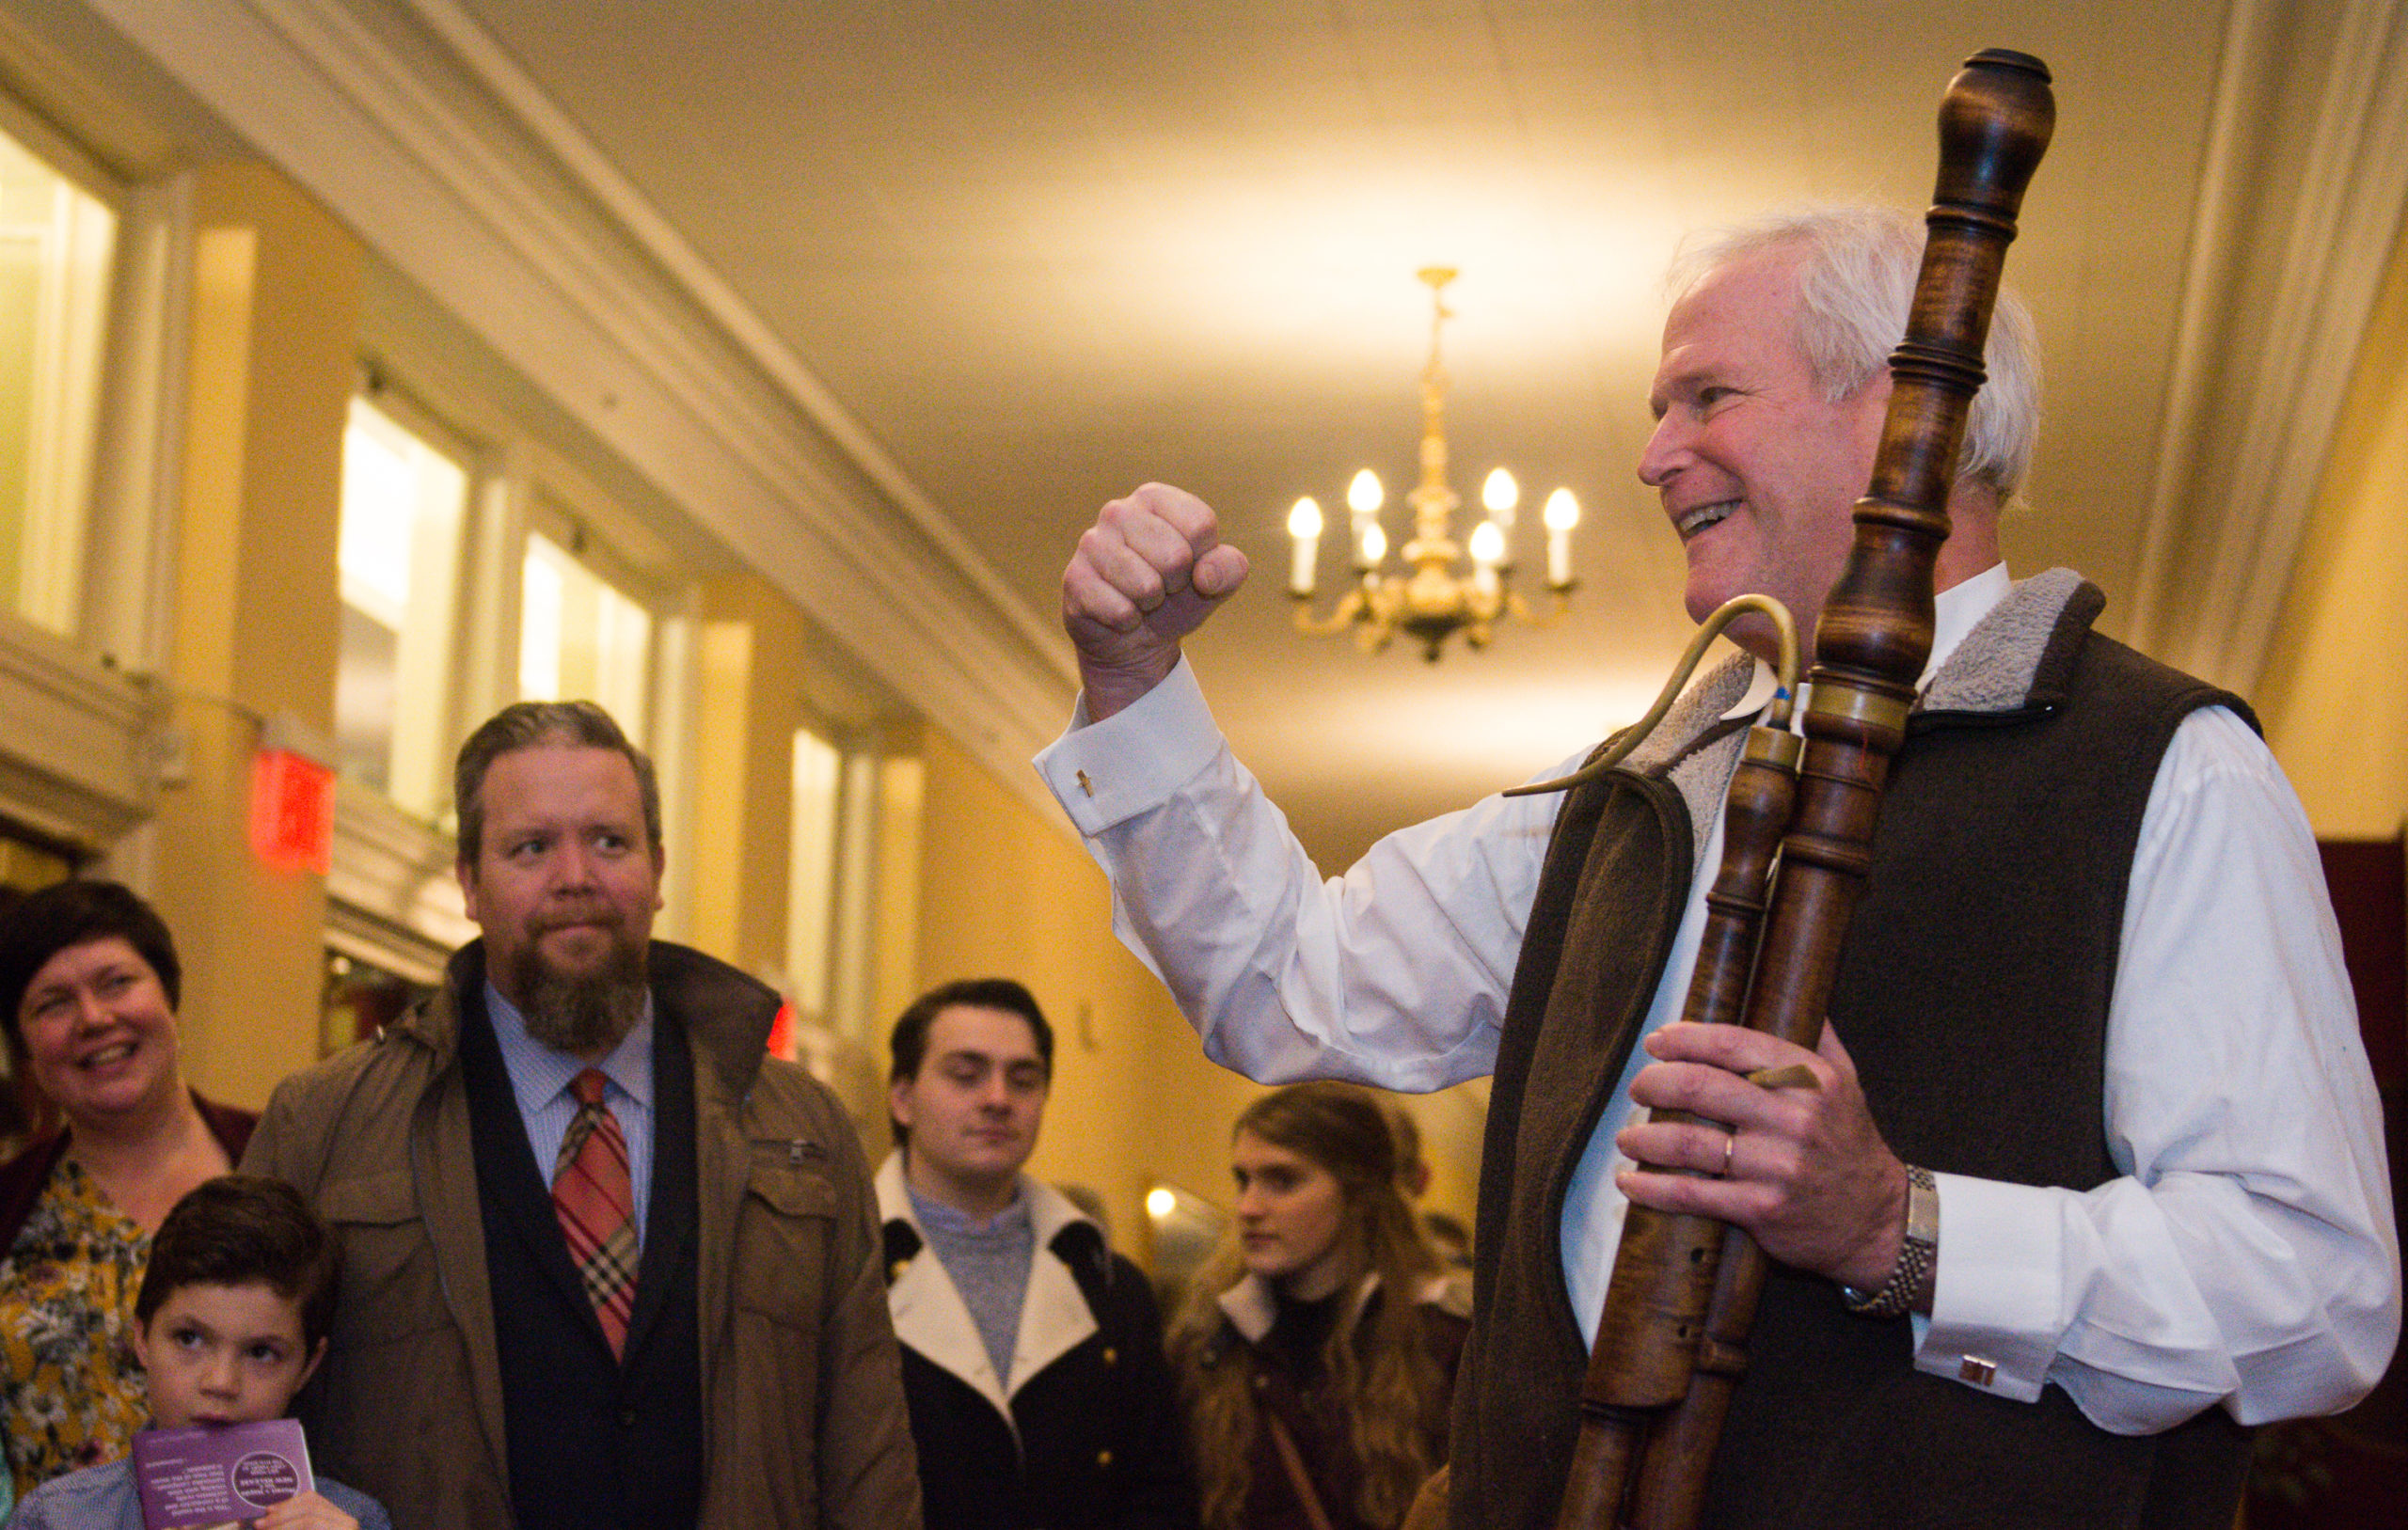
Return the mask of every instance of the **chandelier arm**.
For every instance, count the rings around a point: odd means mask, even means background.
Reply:
[[[1539,630],[1559,627],[1569,615],[1571,592],[1578,587],[1575,584],[1547,587],[1548,600],[1544,613],[1534,610],[1529,603],[1517,591],[1507,590],[1503,593],[1499,619]]]
[[[1311,595],[1291,593],[1295,628],[1302,634],[1318,637],[1337,635],[1369,619],[1368,604],[1360,586],[1349,590],[1339,598],[1327,617],[1317,619],[1311,613]]]

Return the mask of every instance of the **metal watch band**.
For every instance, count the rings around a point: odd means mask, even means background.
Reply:
[[[1906,1166],[1909,1187],[1908,1215],[1897,1257],[1881,1289],[1869,1295],[1844,1285],[1840,1290],[1848,1311],[1860,1317],[1884,1318],[1909,1312],[1916,1294],[1935,1266],[1938,1237],[1938,1205],[1936,1184],[1929,1170],[1911,1164]]]

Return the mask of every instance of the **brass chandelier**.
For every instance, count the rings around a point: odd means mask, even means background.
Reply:
[[[1316,558],[1324,522],[1319,503],[1309,496],[1297,500],[1287,520],[1293,553],[1289,588],[1299,631],[1319,637],[1353,629],[1365,653],[1383,651],[1400,629],[1422,642],[1425,659],[1435,663],[1447,639],[1459,631],[1475,650],[1485,646],[1497,623],[1509,619],[1540,627],[1561,619],[1576,583],[1571,571],[1570,538],[1579,509],[1569,490],[1559,486],[1546,499],[1541,517],[1546,532],[1548,612],[1540,618],[1513,588],[1512,539],[1520,488],[1503,466],[1489,473],[1481,497],[1486,514],[1461,545],[1451,537],[1451,517],[1462,502],[1448,481],[1449,456],[1444,423],[1448,379],[1441,357],[1440,333],[1451,311],[1444,305],[1444,288],[1459,275],[1453,267],[1429,267],[1417,274],[1434,293],[1430,355],[1420,379],[1423,412],[1419,481],[1406,497],[1415,516],[1415,535],[1401,549],[1406,571],[1384,571],[1388,543],[1378,517],[1386,494],[1376,475],[1368,467],[1356,472],[1347,492],[1354,583],[1325,619],[1312,616]],[[1457,572],[1467,552],[1469,573]]]

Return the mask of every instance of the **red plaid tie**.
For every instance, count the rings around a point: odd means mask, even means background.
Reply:
[[[570,1084],[580,1105],[562,1142],[552,1189],[556,1213],[571,1257],[615,1356],[622,1355],[632,1308],[640,1253],[634,1227],[629,1163],[622,1128],[605,1102],[606,1078],[600,1070],[587,1067]]]

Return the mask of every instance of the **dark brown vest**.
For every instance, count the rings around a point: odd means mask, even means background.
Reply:
[[[1887,1142],[1909,1161],[1996,1180],[2086,1189],[2115,1176],[2103,1136],[2102,1060],[2127,875],[2158,761],[2183,718],[2202,705],[2242,703],[2088,631],[2102,600],[2086,585],[2068,602],[2020,702],[1979,713],[1918,712],[1892,773],[1870,876],[1844,953],[1831,1006]],[[1475,1327],[1456,1406],[1452,1501],[1457,1527],[1534,1527],[1551,1524],[1566,1473],[1584,1353],[1560,1274],[1560,1224],[1571,1176],[1644,1016],[1687,894],[1692,834],[1682,797],[1657,774],[1600,782],[1567,800],[1551,843],[1504,1026],[1483,1159]],[[1909,1321],[1853,1318],[1827,1280],[1777,1270],[1767,1288],[1709,1493],[1707,1525],[1732,1530],[1820,1527],[2228,1526],[2245,1466],[2246,1434],[2218,1409],[2157,1437],[2115,1437],[2088,1424],[2057,1388],[2024,1405],[1911,1369]]]

